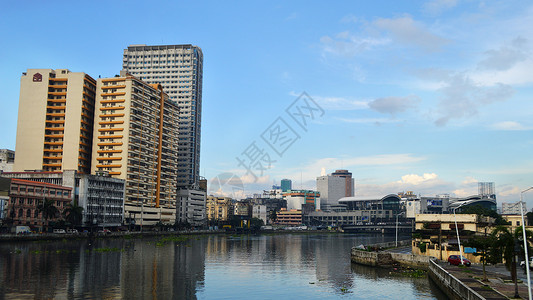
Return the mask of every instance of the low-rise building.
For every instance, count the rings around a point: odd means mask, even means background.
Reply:
[[[8,185],[9,187],[9,198],[6,209],[7,213],[5,220],[12,226],[24,225],[29,226],[35,229],[39,228],[41,230],[51,222],[55,222],[60,219],[67,204],[71,202],[72,188],[48,183],[19,179],[1,178],[3,189]],[[56,215],[46,220],[43,214],[42,209],[46,201],[51,201],[52,205],[56,207],[58,211]]]
[[[502,218],[508,222],[509,222],[512,230],[514,232],[515,229],[521,226],[522,226],[522,216],[518,214],[512,215],[508,215],[502,215]],[[524,221],[526,224],[526,229],[529,224],[528,223],[527,217],[524,216]]]
[[[0,149],[0,173],[5,172],[10,172],[14,169],[13,168],[15,157],[15,151],[7,149]]]
[[[302,211],[300,210],[291,210],[281,209],[277,214],[277,218],[275,224],[279,225],[288,226],[300,226],[302,223]]]
[[[231,197],[223,197],[207,196],[206,213],[208,221],[213,222],[227,222],[231,220],[234,211]]]
[[[203,190],[187,189],[178,190],[178,198],[176,202],[176,221],[183,223],[187,223],[191,224],[195,226],[200,226],[204,224],[206,220],[206,206],[207,192]]]
[[[4,173],[3,176],[7,177],[48,183],[72,188],[71,199],[71,203],[76,203],[83,208],[83,217],[82,224],[88,226],[96,225],[108,227],[119,226],[123,223],[124,217],[124,205],[125,181],[121,179],[109,177],[104,173],[97,175],[92,175],[80,173],[75,170],[68,170],[61,172],[16,172]]]
[[[267,213],[267,209],[266,205],[253,205],[252,208],[252,218],[257,218],[263,220],[263,224],[267,224],[267,220],[268,216]]]
[[[417,214],[415,218],[415,229],[416,229],[412,243],[412,254],[433,256],[445,261],[449,255],[460,255],[459,244],[457,237],[457,231],[459,235],[463,256],[474,262],[479,262],[480,258],[465,250],[464,242],[474,235],[483,235],[491,233],[494,222],[494,218],[475,215],[477,214]]]
[[[526,203],[522,201],[522,206],[521,205],[520,206],[521,202],[520,201],[513,203],[509,203],[503,202],[502,205],[502,215],[521,215],[523,210],[523,214],[527,213],[527,208]]]
[[[320,210],[321,206],[320,205],[320,193],[315,191],[307,190],[291,190],[283,194],[283,198],[287,201],[287,210],[302,210],[302,205],[308,204],[314,206],[315,210]]]

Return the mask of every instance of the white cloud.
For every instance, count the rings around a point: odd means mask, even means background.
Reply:
[[[519,123],[514,121],[501,121],[503,122],[499,122],[492,125],[491,128],[495,130],[512,131],[530,130],[533,128],[526,127]]]
[[[437,174],[433,173],[425,173],[421,176],[416,174],[409,174],[402,176],[402,178],[398,183],[404,184],[419,185],[425,183],[429,181],[435,180],[438,178]]]
[[[504,187],[504,189],[497,194],[505,197],[506,196],[512,196],[516,195],[519,196],[521,192],[521,189],[515,186],[507,186],[509,187]]]
[[[466,185],[477,184],[479,181],[476,179],[470,176],[466,177],[461,183],[462,185]]]
[[[418,46],[427,51],[433,52],[438,50],[449,41],[432,33],[427,29],[425,25],[412,19],[410,16],[403,16],[395,19],[383,18],[379,18],[372,23],[375,27],[389,33],[395,41],[409,45],[413,45]]]
[[[401,180],[391,182],[383,184],[364,183],[364,181],[356,181],[356,194],[359,196],[369,196],[384,195],[401,192],[409,191],[413,191],[417,194],[424,195],[434,195],[449,192],[453,186],[453,184],[440,179],[438,175],[434,173],[424,173],[423,175],[413,174],[409,174],[402,176]]]
[[[331,173],[336,169],[343,169],[354,170],[362,166],[378,166],[401,165],[408,165],[422,161],[426,159],[425,157],[418,157],[408,153],[401,154],[389,154],[340,158],[324,158],[313,160],[302,167],[298,167],[289,169],[285,169],[283,173],[279,174],[278,178],[302,178],[303,182],[310,181],[315,182],[317,175],[318,177],[321,173],[322,168],[326,168],[327,173]]]
[[[391,97],[379,98],[369,102],[368,105],[370,108],[381,113],[385,113],[389,114],[394,115],[398,113],[402,113],[409,109],[414,107],[421,100],[416,96],[409,96],[405,97]]]

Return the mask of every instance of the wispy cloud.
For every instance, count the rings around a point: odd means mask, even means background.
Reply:
[[[323,52],[327,54],[331,54],[344,57],[352,57],[362,52],[373,49],[375,47],[383,45],[390,43],[390,39],[384,38],[359,37],[346,31],[345,31],[332,38],[333,37],[328,36],[324,36],[319,39],[321,43],[323,48]]]
[[[533,128],[531,127],[527,127],[515,121],[503,121],[494,124],[490,127],[494,130],[510,131],[514,131],[531,130],[533,130]]]
[[[310,97],[317,102],[323,109],[328,110],[353,110],[368,109],[368,101],[348,98],[342,97],[326,97],[314,95]],[[293,91],[289,93],[292,96],[297,97],[301,95]]]
[[[434,52],[440,50],[440,48],[450,41],[433,33],[429,30],[425,24],[414,20],[411,16],[406,15],[398,18],[378,18],[369,23],[365,22],[360,34],[349,31],[344,31],[332,36],[327,35],[320,38],[324,54],[331,54],[346,57],[352,57],[362,52],[393,44],[400,44],[408,47],[413,46],[429,52]],[[352,21],[356,20],[352,17],[346,17],[341,20]]]
[[[527,40],[521,37],[517,37],[506,45],[501,46],[499,49],[492,49],[485,52],[485,59],[479,62],[478,66],[480,69],[489,70],[503,71],[508,70],[513,67],[520,62],[522,62],[528,59],[529,55],[527,47]]]
[[[432,0],[427,2],[423,5],[424,12],[425,11],[434,15],[439,14],[443,12],[453,8],[457,5],[458,1],[459,0]]]
[[[446,79],[444,87],[439,90],[441,94],[438,107],[439,111],[438,116],[435,122],[436,126],[444,126],[452,119],[462,119],[470,117],[477,114],[478,110],[481,106],[495,102],[508,100],[513,95],[514,91],[511,86],[499,83],[492,86],[487,86],[481,85],[473,81],[470,77],[465,74],[458,73],[453,75]]]
[[[383,123],[391,123],[400,122],[400,120],[384,118],[336,118],[337,120],[348,123],[363,124],[371,124],[380,125]]]

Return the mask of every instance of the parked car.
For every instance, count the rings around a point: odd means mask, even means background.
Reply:
[[[529,268],[532,269],[533,269],[533,257],[530,257],[529,262]],[[526,264],[525,261],[522,261],[520,264],[521,267],[525,269]]]
[[[461,264],[461,260],[460,255],[451,255],[448,257],[448,261],[450,265],[459,265]],[[463,256],[462,261],[463,261],[463,265],[468,266],[472,265],[471,264],[471,262]]]
[[[53,233],[56,234],[64,234],[66,233],[65,229],[53,229]]]
[[[67,233],[70,234],[77,234],[79,233],[77,229],[67,229]]]

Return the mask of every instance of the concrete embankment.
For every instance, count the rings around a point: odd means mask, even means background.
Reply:
[[[438,264],[436,258],[427,256],[409,254],[395,253],[384,251],[371,251],[359,249],[355,247],[351,249],[351,261],[354,263],[378,267],[385,267],[392,266],[396,264],[407,266],[414,268],[427,270],[430,278],[452,299],[466,299],[471,300],[488,299],[482,296],[467,284],[458,279]],[[378,244],[367,247],[369,249],[376,249],[385,248],[389,245]],[[406,245],[410,245],[410,241],[407,241]],[[502,296],[494,291],[497,296]],[[468,279],[464,279],[466,282]],[[492,299],[494,297],[488,297]]]
[[[25,241],[48,240],[60,240],[65,239],[69,240],[74,239],[99,238],[120,238],[128,236],[130,237],[153,236],[178,235],[217,234],[227,232],[220,230],[216,231],[212,230],[189,230],[185,231],[150,231],[120,232],[100,233],[88,234],[90,233],[70,234],[56,234],[52,233],[38,234],[0,234],[0,241]]]
[[[352,248],[351,253],[351,261],[355,263],[371,266],[377,266],[384,267],[391,266],[394,264],[398,264],[407,266],[415,268],[427,270],[428,269],[430,257],[410,254],[397,253],[393,253],[384,251],[369,251]]]

